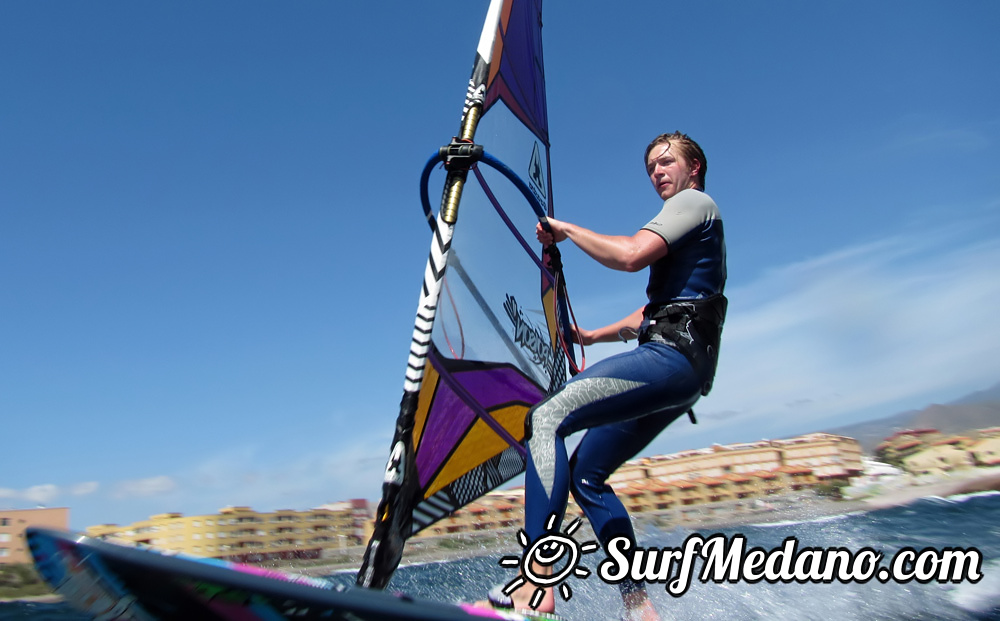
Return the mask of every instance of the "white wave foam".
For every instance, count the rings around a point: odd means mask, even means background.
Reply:
[[[1000,491],[990,490],[986,491],[976,492],[971,493],[954,495],[949,497],[949,499],[955,502],[964,502],[974,498],[994,496],[1000,496]]]
[[[917,501],[925,501],[930,503],[939,504],[955,504],[951,497],[946,497],[935,495],[929,495],[918,498]]]
[[[810,524],[825,523],[837,521],[851,517],[865,514],[865,511],[855,511],[849,513],[819,517],[810,519],[773,522],[752,524],[750,526],[762,528],[768,528],[783,527],[806,524]]]
[[[986,563],[982,569],[983,578],[978,583],[962,582],[949,592],[950,599],[959,607],[972,613],[989,613],[1000,608],[1000,560],[994,560]]]

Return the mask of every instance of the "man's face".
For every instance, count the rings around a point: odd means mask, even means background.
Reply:
[[[688,162],[671,148],[670,142],[657,145],[650,151],[647,161],[647,172],[656,191],[664,201],[685,189],[696,187],[696,173]]]

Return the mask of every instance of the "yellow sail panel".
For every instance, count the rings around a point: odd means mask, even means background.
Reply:
[[[419,446],[420,439],[427,422],[428,414],[434,399],[440,379],[440,375],[432,363],[428,362],[425,369],[425,376],[419,393],[417,409],[415,413],[412,440],[414,447]]]
[[[559,349],[559,322],[555,310],[555,290],[550,287],[542,297],[542,307],[543,307],[551,345],[555,349]]]
[[[482,420],[477,420],[455,451],[445,463],[438,474],[425,490],[424,497],[427,498],[464,475],[487,459],[499,454],[510,447],[510,444]],[[523,405],[514,405],[492,411],[491,415],[510,435],[520,442],[524,440],[524,419],[529,408]]]

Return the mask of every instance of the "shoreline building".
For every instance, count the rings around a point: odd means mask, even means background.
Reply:
[[[9,510],[0,510],[0,564],[18,564],[31,563],[32,559],[25,536],[26,528],[33,527],[51,528],[67,530],[69,522],[69,508],[37,508],[35,509]]]
[[[357,499],[330,504],[306,511],[284,510],[269,512],[257,512],[246,506],[227,507],[212,515],[184,516],[180,513],[165,513],[152,516],[148,519],[125,526],[110,524],[87,527],[86,532],[89,536],[135,545],[146,545],[169,551],[242,563],[258,563],[279,560],[324,558],[365,543],[372,530],[372,514],[367,500]]]
[[[988,467],[1000,465],[1000,426],[971,430],[959,435],[941,433],[938,429],[908,429],[897,432],[887,438],[876,448],[875,456],[882,461],[900,468],[915,476],[944,476],[953,471],[976,467]]]

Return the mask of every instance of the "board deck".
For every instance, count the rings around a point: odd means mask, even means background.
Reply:
[[[202,619],[228,621],[268,621],[324,619],[362,621],[429,620],[448,621],[466,621],[488,619],[519,621],[558,618],[544,615],[528,616],[512,612],[448,604],[363,588],[339,589],[330,581],[211,559],[169,554],[151,549],[121,545],[63,531],[32,528],[27,531],[28,544],[40,575],[74,608],[102,620],[155,621]]]

